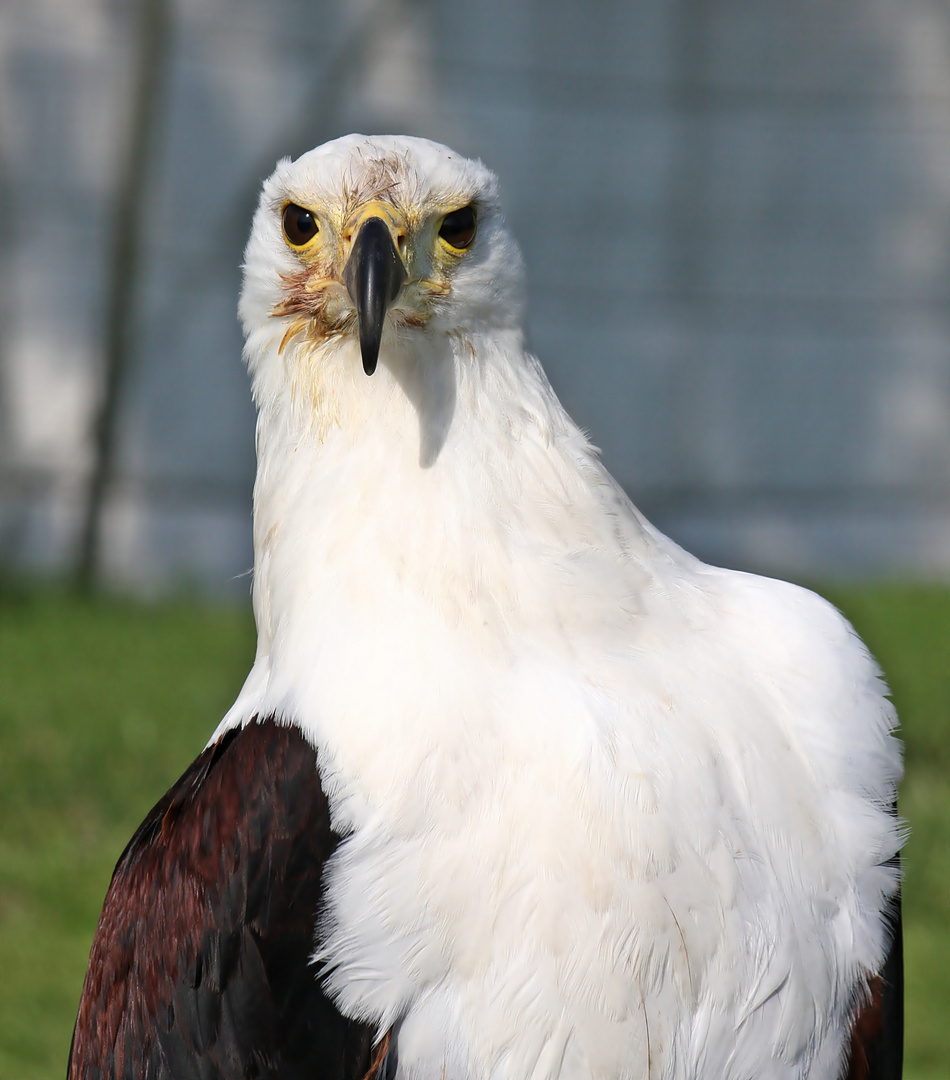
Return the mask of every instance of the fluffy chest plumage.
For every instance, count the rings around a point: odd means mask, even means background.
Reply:
[[[882,730],[888,722],[870,669],[834,613],[799,590],[702,567],[648,528],[618,492],[539,380],[501,394],[517,411],[490,400],[490,380],[464,381],[462,366],[451,367],[453,394],[424,402],[413,392],[412,371],[395,365],[392,379],[381,370],[353,415],[344,387],[337,389],[337,425],[325,430],[262,413],[261,460],[256,497],[258,662],[227,724],[256,711],[275,711],[302,726],[317,749],[336,828],[349,834],[330,866],[320,950],[331,990],[346,1014],[397,1028],[400,1069],[406,1078],[741,1077],[754,1061],[758,1076],[820,1076],[840,1057],[857,971],[879,960],[882,928],[868,896],[889,886],[873,869],[894,843],[893,828],[845,775],[849,718],[870,708]],[[827,820],[844,814],[849,824],[836,832]],[[354,434],[357,424],[370,425],[373,439]]]

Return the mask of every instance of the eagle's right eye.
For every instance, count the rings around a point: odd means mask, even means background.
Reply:
[[[305,245],[319,232],[319,228],[312,212],[294,203],[289,203],[283,208],[282,219],[283,232],[287,240],[292,246],[301,247]]]

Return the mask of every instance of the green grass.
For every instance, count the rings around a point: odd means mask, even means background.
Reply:
[[[253,655],[253,624],[245,609],[212,609],[180,602],[150,607],[112,600],[84,601],[48,589],[0,593],[0,1079],[45,1080],[62,1076],[91,938],[115,859],[141,818],[201,748],[240,687]],[[905,927],[907,966],[907,1078],[918,1080],[950,1078],[950,628],[950,588],[851,586],[824,591],[849,615],[886,670],[902,719],[908,761],[900,808],[913,830],[905,854]]]
[[[905,1076],[910,1080],[947,1080],[950,1076],[950,587],[880,585],[821,590],[849,617],[884,669],[901,721],[901,732],[905,745],[905,779],[900,791],[899,810],[911,829],[903,855],[906,1017]]]
[[[181,603],[151,607],[112,601],[79,601],[61,593],[0,593],[0,974],[0,1076],[5,1080],[35,1080],[62,1077],[92,935],[115,860],[143,816],[202,747],[239,688],[253,658],[254,634],[252,616],[246,609],[211,609]]]

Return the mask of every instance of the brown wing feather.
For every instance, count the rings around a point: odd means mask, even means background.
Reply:
[[[892,939],[883,971],[869,982],[869,999],[856,1014],[852,1026],[850,1050],[845,1080],[900,1080],[902,1075],[904,1019],[903,1012],[903,958],[901,900],[899,892],[892,903],[890,914]],[[894,861],[899,870],[899,855]]]
[[[87,971],[68,1066],[68,1080],[173,1080],[256,1077],[361,1080],[370,1070],[375,1030],[342,1017],[320,987],[319,972],[309,963],[322,896],[323,867],[340,840],[332,831],[314,751],[297,729],[267,720],[225,734],[202,754],[152,810],[121,856],[106,896]]]

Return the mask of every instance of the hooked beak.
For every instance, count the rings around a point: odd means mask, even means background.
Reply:
[[[362,361],[366,375],[372,375],[376,369],[385,317],[388,310],[407,278],[407,271],[394,245],[389,227],[381,217],[371,215],[361,224],[343,272],[343,281],[356,308]]]

